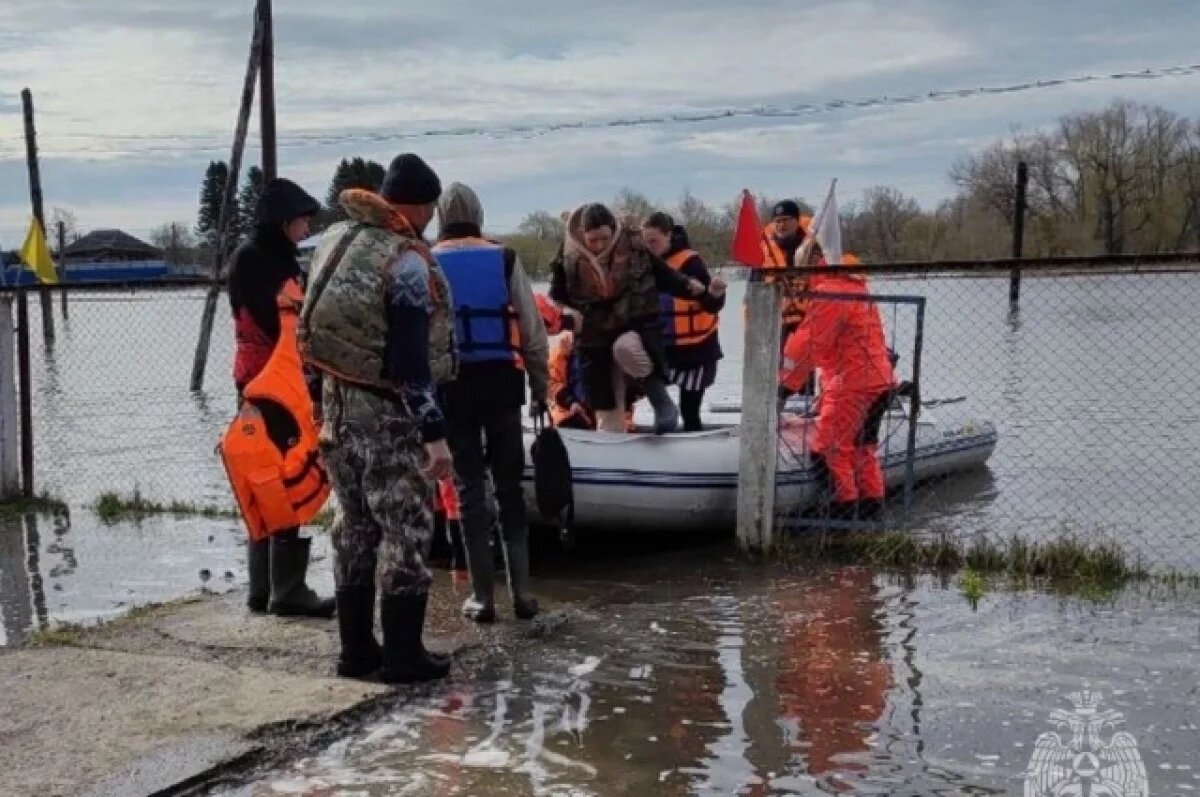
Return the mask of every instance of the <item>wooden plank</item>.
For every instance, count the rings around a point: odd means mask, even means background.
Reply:
[[[740,550],[747,553],[768,553],[774,549],[774,508],[776,471],[778,452],[778,413],[776,409],[781,328],[782,292],[780,283],[753,279],[747,284],[745,338],[743,370],[737,509],[737,537]]]

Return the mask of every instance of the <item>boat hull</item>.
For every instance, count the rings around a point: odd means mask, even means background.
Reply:
[[[700,432],[656,436],[652,434],[615,434],[574,430],[559,430],[571,460],[575,527],[662,532],[682,532],[735,527],[740,432],[734,423]],[[912,468],[914,483],[982,467],[996,448],[998,434],[991,422],[971,420],[949,425],[922,420],[918,423]],[[819,473],[813,466],[805,444],[811,434],[811,420],[790,419],[781,433],[777,471],[776,513],[800,512],[816,503],[819,489]],[[906,424],[880,442],[880,457],[889,490],[904,486],[908,470]],[[527,466],[523,483],[531,520],[546,522],[537,512],[531,467]],[[526,450],[534,440],[533,430],[527,427],[525,437]]]

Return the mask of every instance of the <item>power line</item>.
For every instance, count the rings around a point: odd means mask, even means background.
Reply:
[[[784,119],[818,115],[844,110],[857,110],[948,101],[978,96],[1012,94],[1076,84],[1130,80],[1150,80],[1200,74],[1200,63],[1111,73],[1043,79],[1030,82],[850,99],[835,99],[814,103],[773,104],[719,108],[646,115],[571,120],[533,124],[490,126],[457,126],[406,132],[384,129],[338,132],[301,132],[281,137],[277,145],[289,148],[331,146],[348,142],[373,143],[432,138],[486,137],[491,138],[537,137],[559,132],[700,123],[742,118]],[[180,154],[190,152],[209,152],[227,145],[220,133],[206,134],[48,134],[41,136],[42,142],[81,140],[124,142],[130,146],[81,147],[58,151],[67,153],[112,155],[126,152]],[[8,135],[7,140],[17,141],[20,137]],[[43,150],[51,150],[43,143]]]

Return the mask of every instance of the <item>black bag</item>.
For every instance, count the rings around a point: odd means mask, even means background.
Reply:
[[[530,450],[534,473],[535,494],[539,513],[545,521],[569,524],[573,513],[573,490],[571,468],[568,453],[558,430],[552,426],[545,426],[540,419],[535,419],[536,436]]]

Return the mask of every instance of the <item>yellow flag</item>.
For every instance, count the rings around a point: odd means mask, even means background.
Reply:
[[[36,219],[32,220],[30,229],[20,252],[21,261],[36,274],[40,282],[47,283],[57,283],[58,279],[54,263],[49,251],[42,228]]]

